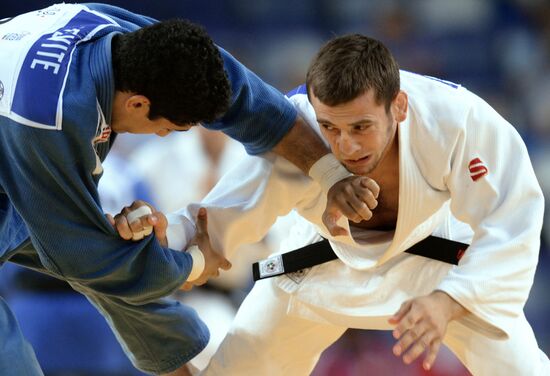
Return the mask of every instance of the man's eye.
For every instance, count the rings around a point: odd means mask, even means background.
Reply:
[[[363,124],[365,125],[360,125],[354,126],[354,130],[359,131],[363,131],[368,129],[372,125],[368,124],[369,125],[365,124]]]

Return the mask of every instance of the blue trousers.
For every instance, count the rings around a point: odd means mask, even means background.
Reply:
[[[31,345],[26,341],[12,312],[4,300],[0,296],[0,375],[7,376],[32,376],[43,375]]]

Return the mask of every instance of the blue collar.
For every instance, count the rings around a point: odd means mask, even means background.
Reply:
[[[112,106],[115,92],[114,77],[112,62],[112,53],[111,49],[112,39],[119,32],[112,32],[99,40],[92,48],[90,56],[90,68],[93,80],[95,84],[99,104],[106,120],[107,124],[111,123]]]

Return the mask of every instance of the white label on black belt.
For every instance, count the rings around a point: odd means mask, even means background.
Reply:
[[[284,267],[282,257],[281,255],[277,255],[264,260],[259,262],[259,270],[260,278],[264,278],[275,275],[284,274]]]

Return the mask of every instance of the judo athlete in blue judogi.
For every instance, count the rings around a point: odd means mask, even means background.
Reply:
[[[193,310],[165,297],[185,282],[192,268],[192,257],[187,253],[161,246],[153,234],[138,242],[128,242],[118,237],[103,213],[96,187],[103,171],[101,164],[118,133],[155,133],[160,136],[201,123],[209,128],[221,130],[243,143],[249,154],[258,154],[273,149],[293,161],[300,161],[299,157],[285,151],[301,152],[296,148],[281,148],[298,126],[296,111],[281,94],[263,82],[222,49],[215,46],[201,28],[186,21],[161,22],[107,5],[58,4],[47,8],[0,21],[0,262],[11,261],[64,280],[87,297],[104,316],[135,366],[145,372],[161,374],[185,369],[184,364],[200,352],[208,343],[209,331]],[[5,302],[0,297],[0,375],[42,375],[32,349],[23,337],[16,320]],[[310,168],[314,161],[302,162]]]

